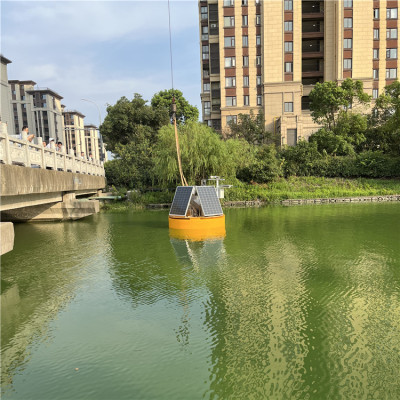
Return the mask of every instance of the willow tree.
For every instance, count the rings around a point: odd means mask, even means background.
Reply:
[[[236,151],[232,153],[233,146],[221,140],[220,136],[210,128],[203,124],[196,122],[188,122],[179,129],[179,135],[183,172],[189,184],[200,184],[201,179],[207,178],[211,175],[217,175],[225,177],[235,177],[239,156]],[[179,185],[179,175],[174,134],[174,130],[172,126],[165,126],[160,129],[155,147],[153,151],[153,174],[155,181],[164,186]],[[242,153],[246,152],[242,148]]]

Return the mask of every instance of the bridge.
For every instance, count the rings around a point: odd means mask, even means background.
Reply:
[[[72,149],[67,153],[63,147],[59,152],[55,148],[53,142],[50,148],[43,147],[40,137],[37,144],[30,143],[24,136],[20,139],[8,135],[4,130],[4,124],[1,124],[0,139],[0,171],[1,177],[0,188],[1,244],[0,255],[13,249],[14,233],[12,222],[27,221],[52,221],[75,220],[99,212],[99,204],[98,200],[88,200],[86,197],[99,195],[106,183],[103,163],[97,160],[89,160],[76,157]]]

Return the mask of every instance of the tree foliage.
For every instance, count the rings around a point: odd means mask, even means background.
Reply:
[[[229,124],[228,131],[226,136],[231,137],[229,138],[243,139],[252,144],[273,144],[276,140],[273,133],[266,131],[264,113],[260,110],[258,114],[255,116],[253,110],[250,110],[250,114],[238,114],[238,122],[230,121]]]
[[[384,92],[377,99],[369,120],[369,127],[367,134],[369,149],[374,150],[378,149],[386,153],[400,154],[400,82],[397,80],[390,85],[386,87]]]
[[[179,129],[179,137],[183,172],[189,184],[200,184],[201,179],[207,178],[211,175],[218,175],[226,177],[230,177],[235,176],[236,168],[235,154],[229,153],[228,150],[229,146],[210,128],[203,124],[190,121]],[[165,126],[160,130],[157,144],[154,150],[154,175],[158,181],[163,186],[168,186],[180,184],[174,132],[173,126]]]
[[[334,130],[336,126],[340,114],[339,111],[347,112],[352,107],[358,104],[367,104],[370,100],[370,96],[363,91],[363,83],[358,80],[356,81],[348,78],[339,86],[337,82],[329,81],[321,83],[317,83],[315,87],[310,94],[310,105],[311,115],[314,121],[315,122],[322,125],[329,130]]]
[[[116,151],[116,146],[119,144],[125,145],[131,142],[137,142],[139,136],[143,137],[144,130],[146,137],[153,143],[158,130],[164,125],[168,124],[168,112],[162,108],[159,109],[147,104],[147,101],[143,99],[141,95],[136,93],[131,101],[124,96],[118,100],[115,105],[109,105],[107,108],[107,115],[103,123],[99,129],[107,145],[107,149],[113,152]]]
[[[172,122],[172,115],[171,106],[173,97],[175,98],[176,108],[176,114],[177,124],[180,125],[185,123],[189,121],[197,121],[199,116],[199,112],[197,107],[193,106],[183,97],[183,93],[176,89],[169,89],[157,93],[152,97],[151,102],[152,107],[157,109],[161,109],[168,112]]]

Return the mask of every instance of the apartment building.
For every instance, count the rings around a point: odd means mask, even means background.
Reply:
[[[87,124],[89,125],[84,125],[85,146],[86,150],[86,154],[90,155],[91,154],[94,159],[100,160],[100,153],[97,126],[96,126],[92,124]]]
[[[11,104],[11,95],[10,86],[8,82],[8,73],[7,66],[12,62],[1,54],[0,56],[1,79],[0,96],[1,94],[0,110],[0,122],[7,124],[7,130],[10,135],[14,135],[15,133],[14,121]]]
[[[398,77],[398,0],[208,0],[199,0],[199,19],[201,44],[202,102],[203,120],[216,129],[225,133],[230,120],[236,121],[238,115],[263,110],[267,129],[280,134],[282,144],[295,145],[299,139],[306,139],[318,128],[312,121],[309,110],[309,94],[317,82],[332,81],[341,82],[348,77],[363,81],[365,91],[376,99],[386,86]]]
[[[81,155],[82,151],[86,158],[88,155],[85,140],[85,134],[84,121],[85,115],[76,110],[66,110],[62,104],[64,123],[64,128],[66,148],[74,150],[76,155]]]
[[[40,137],[47,142],[52,138],[58,141],[65,142],[62,118],[61,106],[60,102],[62,98],[58,93],[48,88],[35,88],[36,82],[32,81],[28,81],[10,80],[9,82],[11,93],[11,103],[14,120],[14,127],[16,134],[21,132],[23,126],[28,126],[30,132],[35,134],[35,136]]]

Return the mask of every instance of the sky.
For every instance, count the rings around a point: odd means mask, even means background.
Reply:
[[[139,93],[149,102],[155,93],[172,87],[169,33],[168,28],[168,1],[136,0],[117,1],[113,0],[103,1],[58,0],[40,1],[1,0],[1,54],[13,62],[8,65],[8,79],[13,80],[34,80],[38,87],[48,87],[63,96],[62,104],[68,109],[78,110],[86,116],[85,123],[99,124],[99,114],[96,103],[100,110],[101,118],[105,118],[107,104],[114,104],[122,95],[132,100],[134,93]],[[201,88],[198,13],[198,0],[170,0],[174,88],[182,91],[185,98],[201,110],[200,93]],[[80,99],[90,99],[94,104]]]

